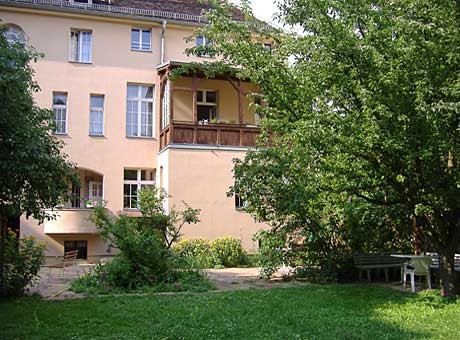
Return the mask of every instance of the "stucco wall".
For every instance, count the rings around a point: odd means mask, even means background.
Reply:
[[[184,227],[184,238],[204,238],[213,239],[224,236],[233,236],[242,240],[243,246],[250,251],[256,251],[257,245],[252,239],[256,232],[268,226],[255,222],[253,218],[244,211],[235,209],[234,198],[226,195],[234,181],[232,171],[233,164],[232,159],[244,157],[245,151],[200,150],[175,149],[171,148],[163,152],[168,152],[170,164],[169,173],[170,181],[169,186],[170,206],[182,207],[182,201],[188,203],[191,207],[201,209],[199,224]]]

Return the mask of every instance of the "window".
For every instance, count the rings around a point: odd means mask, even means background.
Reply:
[[[206,123],[213,119],[217,119],[217,91],[199,90],[197,93],[197,118],[199,122]]]
[[[70,57],[70,61],[84,63],[91,63],[92,49],[92,31],[71,30],[71,44]]]
[[[90,95],[90,105],[89,134],[92,136],[102,136],[104,133],[104,95]]]
[[[162,119],[161,121],[162,125],[161,127],[162,129],[169,125],[170,113],[170,108],[169,110],[170,102],[170,83],[168,80],[167,82],[164,89],[162,103]]]
[[[87,244],[87,240],[71,240],[67,241],[64,241],[64,253],[74,250],[78,250],[77,257],[77,259],[87,259],[87,251],[88,247]]]
[[[55,117],[56,128],[54,133],[59,134],[66,134],[67,132],[67,93],[53,93],[53,109]]]
[[[205,57],[212,57],[213,55],[209,52],[209,47],[212,47],[213,43],[212,40],[205,38],[207,37],[200,36],[196,36],[195,42],[195,46],[199,48],[197,54],[198,56]]]
[[[4,35],[5,37],[9,43],[16,43],[25,44],[26,42],[26,38],[25,34],[19,26],[13,25],[6,25],[6,30],[5,28]]]
[[[154,174],[154,170],[150,169],[124,169],[124,209],[138,209],[138,204],[139,194],[140,190],[147,188],[151,188],[155,185]]]
[[[263,46],[264,50],[268,51],[269,52],[273,51],[272,50],[272,44],[270,43],[264,43]]]
[[[80,208],[81,206],[81,189],[80,185],[76,184],[72,184],[71,195],[70,201],[71,205],[71,208]]]
[[[133,85],[127,85],[127,107],[126,130],[127,137],[153,137],[153,86]]]
[[[244,209],[246,207],[246,203],[245,202],[241,197],[239,193],[235,193],[234,195],[235,201],[235,208],[239,210],[240,209]]]
[[[131,34],[131,50],[146,51],[151,51],[151,30],[149,29],[132,29]]]

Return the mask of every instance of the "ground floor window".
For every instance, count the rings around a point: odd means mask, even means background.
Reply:
[[[70,251],[77,250],[78,250],[77,259],[87,259],[87,248],[88,250],[87,244],[87,240],[67,240],[69,241],[64,241],[64,251],[65,253]]]
[[[153,188],[155,184],[154,171],[153,169],[124,169],[124,187],[123,191],[124,195],[124,209],[137,209],[140,207],[138,205],[139,193],[142,189]]]

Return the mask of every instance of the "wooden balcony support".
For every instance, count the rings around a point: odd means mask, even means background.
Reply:
[[[160,150],[171,144],[185,144],[198,145],[221,146],[251,147],[255,145],[256,140],[260,132],[260,128],[255,126],[249,126],[237,124],[210,124],[204,125],[191,122],[181,122],[175,121],[160,132]]]

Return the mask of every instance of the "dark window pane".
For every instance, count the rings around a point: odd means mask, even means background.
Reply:
[[[206,92],[206,102],[211,103],[216,103],[217,101],[217,93],[213,91],[210,91]]]
[[[124,172],[124,179],[127,180],[137,180],[137,170],[129,170],[125,169]]]
[[[199,102],[203,102],[203,91],[197,91],[197,101]]]

